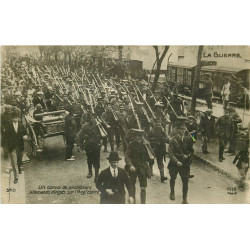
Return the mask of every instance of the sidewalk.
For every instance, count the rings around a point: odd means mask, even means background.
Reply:
[[[224,156],[225,160],[223,162],[219,162],[218,154],[219,150],[219,148],[218,139],[216,138],[211,139],[208,145],[208,149],[209,153],[207,154],[203,154],[202,151],[201,146],[202,148],[202,142],[201,138],[199,138],[194,145],[194,157],[201,161],[205,166],[211,167],[215,169],[217,171],[224,174],[229,177],[236,181],[237,181],[239,176],[237,167],[232,163],[234,159],[235,156],[230,156],[230,154],[229,153],[225,153],[228,149],[228,144],[224,151]]]
[[[10,163],[9,159],[4,159],[2,156],[1,163],[1,203],[4,204],[24,204],[26,203],[25,182],[25,174],[23,170],[22,172],[23,173],[19,175],[19,179],[17,184],[14,184],[14,177],[12,169]]]

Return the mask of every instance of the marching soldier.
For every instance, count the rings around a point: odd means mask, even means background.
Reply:
[[[161,182],[163,182],[168,179],[166,178],[164,174],[164,167],[163,158],[165,161],[166,153],[166,143],[170,142],[161,124],[161,120],[158,120],[158,118],[155,122],[155,126],[151,129],[148,135],[148,138],[151,146],[154,152],[157,162],[158,167],[160,172]],[[154,162],[153,161],[150,165],[152,171],[153,173],[153,166]]]
[[[140,195],[141,200],[141,204],[146,204],[146,197],[147,179],[151,177],[151,171],[149,165],[150,161],[155,158],[154,157],[152,150],[147,142],[143,139],[144,130],[138,129],[132,129],[130,132],[132,133],[131,137],[132,139],[128,145],[128,148],[125,154],[125,160],[126,164],[125,168],[129,174],[131,181],[132,197],[134,198],[134,202],[136,202],[135,198],[136,190],[135,186],[137,177],[138,177],[140,185],[141,190]]]
[[[93,174],[92,173],[92,168],[96,169],[95,170],[95,183],[97,179],[99,174],[100,164],[100,159],[101,141],[101,137],[100,132],[95,120],[94,114],[90,113],[89,116],[90,119],[88,123],[84,124],[81,128],[76,137],[76,140],[78,151],[81,151],[81,145],[83,144],[86,152],[87,158],[88,168],[89,174],[88,172],[87,178],[91,178]]]
[[[193,148],[193,142],[191,137],[186,133],[186,129],[185,122],[188,119],[185,117],[177,117],[176,128],[171,135],[170,139],[169,148],[169,154],[170,160],[168,166],[170,177],[170,190],[171,188],[170,199],[175,201],[175,181],[179,172],[182,181],[183,187],[183,204],[187,204],[188,202],[187,200],[188,186],[190,171],[190,165],[192,160]]]
[[[223,156],[224,150],[226,145],[227,145],[230,135],[231,122],[230,120],[229,113],[229,109],[227,108],[228,109],[224,109],[224,115],[218,118],[217,122],[215,124],[215,130],[218,136],[219,142],[219,161],[222,162],[226,159]]]
[[[117,148],[119,148],[120,144],[120,133],[118,124],[119,120],[119,119],[115,111],[112,110],[112,106],[110,102],[109,104],[108,102],[106,111],[103,113],[102,117],[106,124],[107,124],[111,127],[107,130],[108,134],[108,138],[110,143],[111,149],[111,151],[114,151],[114,138],[115,136]]]

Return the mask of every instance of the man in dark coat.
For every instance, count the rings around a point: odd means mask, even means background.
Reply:
[[[207,147],[208,149],[208,145],[212,132],[213,134],[214,122],[215,124],[215,119],[212,115],[212,109],[207,109],[207,110],[203,116],[201,117],[200,126],[201,133],[203,141],[202,150],[203,154],[205,154],[209,153]]]
[[[5,148],[9,154],[14,175],[15,181],[14,179],[14,183],[18,183],[18,177],[22,172],[21,168],[23,151],[24,151],[24,138],[27,139],[26,131],[24,127],[20,121],[21,113],[20,109],[16,108],[12,111],[12,118],[9,122],[4,128],[3,134],[4,138]]]
[[[125,204],[125,185],[127,189],[129,194],[129,203],[133,203],[133,199],[131,196],[131,186],[129,177],[126,171],[118,166],[118,163],[121,159],[116,151],[112,152],[111,152],[108,158],[110,165],[111,166],[101,172],[97,180],[96,186],[97,188],[101,193],[100,198],[101,196],[100,203],[103,204]]]
[[[161,120],[156,120],[155,122],[155,126],[149,131],[148,138],[151,146],[154,152],[157,162],[158,167],[160,172],[161,182],[163,182],[168,179],[166,178],[164,172],[164,166],[163,159],[165,159],[166,153],[166,146],[165,144],[169,142],[169,140],[162,126],[161,125]],[[154,161],[152,161],[151,165],[152,173],[153,171],[153,167]]]
[[[65,129],[64,134],[66,142],[66,160],[69,161],[74,161],[75,159],[76,158],[72,155],[72,151],[73,151],[76,134],[76,121],[74,115],[74,110],[73,106],[67,106],[66,109],[69,112],[65,118]]]
[[[227,108],[225,109],[224,110],[224,115],[218,118],[217,122],[215,124],[215,130],[217,134],[219,141],[219,161],[221,162],[226,159],[223,156],[224,151],[225,147],[227,144],[230,136],[231,120],[229,114],[229,109]]]
[[[177,117],[176,125],[175,129],[170,136],[169,150],[169,154],[170,160],[168,166],[170,177],[171,177],[170,182],[170,186],[171,190],[170,197],[171,200],[175,200],[175,181],[179,172],[183,185],[183,204],[188,204],[187,198],[188,188],[188,184],[190,172],[190,165],[192,160],[193,150],[193,141],[191,137],[187,133],[186,129],[185,122],[187,118],[183,117]]]

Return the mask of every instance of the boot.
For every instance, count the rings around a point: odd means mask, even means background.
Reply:
[[[170,193],[170,198],[171,200],[175,200],[175,193],[173,192]]]
[[[168,178],[164,176],[164,167],[159,167],[160,174],[161,178],[161,182],[163,182],[168,179]]]
[[[87,178],[91,178],[92,176],[92,165],[90,164],[88,164],[88,168],[89,172],[87,176]]]
[[[140,193],[141,199],[141,204],[146,204],[146,190],[141,190],[141,195]]]
[[[183,199],[182,204],[189,204],[187,200],[187,196],[183,196]]]
[[[96,184],[99,174],[99,168],[95,168],[95,176],[94,181]]]

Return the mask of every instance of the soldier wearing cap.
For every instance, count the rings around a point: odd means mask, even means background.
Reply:
[[[210,140],[211,136],[213,133],[215,120],[213,116],[212,115],[212,109],[207,109],[204,115],[202,115],[200,122],[200,129],[202,137],[203,142],[202,149],[203,154],[205,154],[209,153],[208,150],[208,144]]]
[[[164,166],[163,159],[165,159],[166,155],[166,143],[170,142],[169,141],[169,139],[165,132],[164,128],[162,126],[161,120],[157,119],[156,118],[153,128],[149,131],[148,138],[148,139],[153,150],[157,161],[158,168],[160,172],[161,183],[168,179],[166,178],[164,172]],[[152,173],[153,173],[153,167],[154,161],[152,161],[150,165]]]
[[[88,122],[82,126],[76,137],[76,140],[78,151],[81,151],[82,144],[86,152],[87,157],[88,169],[88,173],[87,178],[91,178],[93,174],[92,173],[92,168],[96,169],[95,170],[95,183],[99,174],[100,164],[101,139],[101,135],[98,127],[95,120],[94,114],[90,113],[89,114],[89,122]]]
[[[22,160],[22,156],[24,149],[24,139],[27,139],[26,131],[24,127],[20,121],[21,112],[19,108],[14,108],[11,114],[11,120],[9,121],[8,122],[4,128],[3,134],[5,145],[5,149],[10,156],[11,162],[12,167],[14,175],[14,183],[17,183],[18,181],[19,174],[23,173],[22,172],[21,168]]]
[[[154,154],[148,142],[143,138],[144,130],[138,129],[133,129],[127,132],[130,139],[127,150],[125,154],[125,160],[126,164],[125,168],[129,174],[131,181],[132,197],[134,198],[134,202],[136,201],[135,197],[136,193],[136,189],[135,187],[137,176],[138,176],[141,192],[140,191],[141,204],[146,204],[146,197],[147,179],[151,177],[151,172],[149,164],[154,158]]]
[[[106,107],[106,111],[102,114],[102,118],[106,124],[107,124],[110,126],[107,130],[109,142],[110,142],[111,150],[112,151],[114,151],[114,138],[115,136],[117,148],[119,148],[121,142],[120,135],[119,123],[119,119],[117,115],[117,112],[112,109],[112,104],[110,103],[108,103]],[[105,148],[105,152],[106,150],[108,148]]]
[[[215,124],[215,130],[219,140],[219,161],[221,162],[225,159],[223,155],[226,144],[227,145],[230,135],[231,123],[229,113],[229,109],[227,108],[225,109],[224,110],[224,115],[218,118],[218,119]]]
[[[129,203],[133,203],[133,199],[131,189],[131,185],[129,177],[126,171],[118,166],[119,162],[121,159],[118,154],[118,152],[113,151],[115,152],[110,152],[110,156],[106,159],[109,161],[110,166],[101,172],[97,180],[96,185],[97,189],[101,192],[100,199],[100,203],[103,204],[125,204],[125,185],[127,189],[129,196]]]
[[[44,103],[43,97],[43,93],[42,91],[38,91],[37,94],[33,99],[33,103],[34,107],[38,104],[42,104],[41,105],[44,110],[46,109],[45,101]]]
[[[229,145],[229,149],[227,152],[227,153],[231,153],[231,155],[235,155],[236,154],[235,150],[236,150],[237,135],[238,129],[238,123],[239,125],[242,121],[239,115],[235,109],[236,103],[232,102],[229,102],[229,108],[230,124],[230,128]]]
[[[187,200],[188,186],[190,171],[190,165],[192,160],[193,150],[193,141],[191,137],[187,133],[185,123],[187,119],[186,117],[177,117],[175,130],[171,133],[170,137],[169,150],[169,154],[170,160],[168,166],[170,177],[170,190],[171,188],[170,199],[175,201],[175,181],[179,172],[182,181],[183,187],[183,204],[187,204],[188,202]]]

